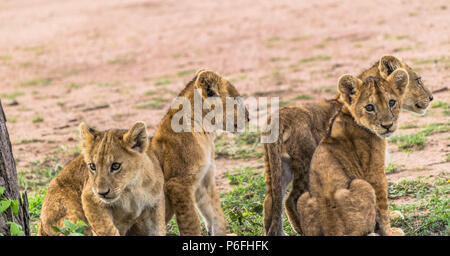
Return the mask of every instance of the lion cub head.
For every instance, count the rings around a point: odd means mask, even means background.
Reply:
[[[249,121],[249,113],[243,102],[242,98],[236,88],[231,83],[221,76],[214,72],[207,70],[199,70],[197,73],[194,88],[200,90],[204,103],[213,106],[214,110],[217,105],[221,105],[223,113],[219,118],[213,118],[211,123],[215,124],[220,122],[227,131],[233,132],[236,130],[242,130],[247,122]],[[239,126],[238,125],[240,121],[242,121]]]
[[[421,77],[411,68],[405,63],[400,61],[396,57],[387,55],[380,59],[378,70],[379,69],[381,77],[385,79],[394,71],[399,68],[403,68],[408,72],[409,78],[409,83],[405,90],[403,97],[403,103],[402,107],[406,110],[413,112],[420,115],[424,115],[433,98],[432,94],[429,90],[423,83]]]
[[[400,68],[392,72],[386,79],[374,77],[368,77],[363,81],[351,75],[344,75],[339,78],[338,85],[338,90],[341,94],[341,99],[352,115],[355,120],[360,126],[364,127],[380,137],[387,137],[393,134],[397,127],[397,123],[402,103],[402,98],[409,80],[409,76],[406,70]]]
[[[119,199],[122,193],[129,187],[133,186],[140,176],[141,172],[150,161],[146,153],[149,145],[149,140],[144,122],[136,122],[129,131],[123,130],[109,130],[100,132],[88,127],[84,122],[80,124],[81,147],[83,151],[84,159],[90,174],[89,177],[92,182],[92,191],[103,203],[112,203]]]

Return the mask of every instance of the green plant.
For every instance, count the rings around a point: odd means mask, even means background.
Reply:
[[[426,136],[429,136],[438,133],[446,132],[450,130],[450,122],[446,123],[433,123],[425,125],[420,131],[414,134],[401,135],[393,136],[389,141],[397,144],[400,149],[407,151],[421,150],[425,147],[427,139]]]
[[[391,204],[391,209],[401,211],[405,218],[397,218],[391,221],[392,226],[402,228],[406,235],[419,235],[423,236],[436,235],[446,236],[450,235],[450,213],[449,202],[450,184],[447,177],[441,177],[431,183],[428,179],[420,180],[407,180],[395,185],[390,185],[390,193],[417,198],[419,200],[412,203],[403,204],[399,205]]]
[[[244,159],[259,158],[263,156],[263,153],[261,143],[259,143],[260,139],[260,132],[253,132],[245,131],[244,133],[238,134],[236,138],[228,138],[227,135],[229,134],[222,134],[217,136],[215,146],[216,144],[216,153],[218,157],[227,157],[233,159]]]
[[[295,99],[309,100],[312,99],[312,96],[305,94],[300,94],[296,96]]]
[[[82,221],[78,221],[75,223],[73,223],[65,219],[64,222],[65,226],[61,228],[59,228],[55,226],[52,227],[55,232],[59,232],[66,236],[84,236],[85,227],[89,226],[84,222]]]
[[[11,207],[13,214],[17,216],[18,214],[18,209],[19,205],[18,200],[15,200],[9,199],[3,196],[4,191],[4,187],[1,187],[0,185],[0,214],[1,214]]]
[[[32,121],[33,123],[37,123],[45,121],[44,120],[44,118],[40,116],[36,116]]]
[[[168,99],[157,97],[159,98],[153,98],[150,102],[142,104],[136,106],[136,108],[141,109],[149,108],[152,109],[162,109],[169,100]]]
[[[22,230],[22,226],[14,222],[7,222],[4,224],[10,225],[10,235],[13,236],[25,236],[24,232]]]
[[[398,169],[399,167],[396,165],[392,163],[389,163],[386,167],[386,173],[390,173],[388,174],[395,173]]]
[[[40,189],[39,191],[35,192],[32,196],[28,197],[29,209],[29,213],[31,221],[38,221],[41,213],[42,204],[45,197],[46,191],[45,189]]]
[[[263,203],[266,192],[264,179],[264,175],[251,167],[236,168],[233,174],[226,174],[230,184],[234,185],[232,191],[225,193],[220,193],[222,204],[222,208],[225,214],[228,229],[230,233],[233,233],[239,236],[247,236],[264,235],[263,226]],[[287,234],[292,235],[297,234],[293,231],[285,216],[284,221],[284,229]]]
[[[3,196],[5,190],[4,187],[0,186],[0,214],[1,214],[10,208],[14,215],[16,216],[18,215],[19,205],[18,200],[15,200],[9,199]],[[22,227],[18,224],[14,222],[7,222],[4,224],[10,225],[10,235],[13,236],[24,236],[24,232],[22,231]],[[0,233],[1,237],[2,236],[4,235]]]

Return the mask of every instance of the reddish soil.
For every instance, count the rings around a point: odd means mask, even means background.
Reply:
[[[243,95],[266,92],[271,96],[277,96],[291,104],[299,104],[321,98],[328,98],[334,95],[337,78],[344,73],[357,74],[385,54],[393,54],[404,60],[420,73],[426,85],[434,90],[449,86],[450,74],[450,6],[447,0],[439,0],[426,2],[407,0],[375,1],[338,1],[330,0],[313,3],[306,1],[190,1],[32,0],[3,0],[0,4],[0,91],[15,155],[19,169],[25,170],[31,161],[41,160],[48,155],[57,155],[63,164],[71,158],[69,153],[77,144],[77,126],[82,120],[100,129],[129,127],[134,121],[144,120],[152,133],[176,93],[181,90],[197,69],[204,68],[215,70],[229,78]],[[389,144],[393,162],[401,167],[397,172],[388,176],[390,181],[449,172],[450,132],[443,132],[429,137],[424,149],[410,154],[401,152],[395,144]],[[432,108],[424,118],[403,112],[401,122],[413,122],[419,125],[450,120],[440,108]],[[217,159],[218,172],[229,171],[248,162]],[[450,90],[434,94],[436,101],[450,102]],[[217,175],[221,189],[226,187],[223,173]],[[311,100],[294,99],[299,94],[311,95]],[[157,101],[156,106],[145,107],[141,105]],[[413,132],[413,130],[399,130],[397,134]],[[252,166],[262,166],[261,162],[254,160]],[[103,105],[108,107],[85,111]],[[11,105],[14,97],[19,105]]]

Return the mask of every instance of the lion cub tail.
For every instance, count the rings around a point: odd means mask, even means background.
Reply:
[[[282,192],[282,171],[281,148],[281,139],[279,139],[273,143],[268,143],[264,144],[264,154],[266,174],[266,192],[267,190],[266,201],[264,206],[265,220],[265,229],[266,233],[271,229],[279,229],[277,226],[282,225],[282,215],[283,211],[282,206],[283,197]]]

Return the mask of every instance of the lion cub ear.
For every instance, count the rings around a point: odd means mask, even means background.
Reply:
[[[145,123],[143,122],[136,122],[123,137],[123,141],[125,142],[126,147],[133,151],[137,151],[137,152],[141,153],[145,152],[148,148],[149,144],[149,141]]]
[[[83,121],[79,126],[80,137],[81,141],[81,148],[86,151],[87,150],[91,148],[94,142],[95,134],[95,130],[91,128],[89,128]]]
[[[400,60],[393,56],[389,55],[384,55],[386,56],[381,57],[378,68],[381,76],[384,80],[385,79],[395,71],[396,69],[401,68],[402,68],[402,64]]]
[[[341,76],[338,81],[338,91],[341,95],[341,99],[345,102],[350,105],[353,103],[353,100],[359,90],[360,86],[362,85],[362,81],[359,79],[351,75],[347,74]]]
[[[203,97],[207,98],[208,97],[216,97],[220,96],[220,88],[222,77],[217,74],[214,72],[207,70],[200,70],[197,74],[197,78],[195,84],[195,88],[201,89]]]
[[[409,83],[409,76],[408,72],[404,69],[402,68],[398,68],[400,69],[395,70],[392,74],[388,76],[387,81],[393,83],[394,85],[394,89],[397,90],[400,95],[404,95],[403,94],[405,91],[406,87]]]

